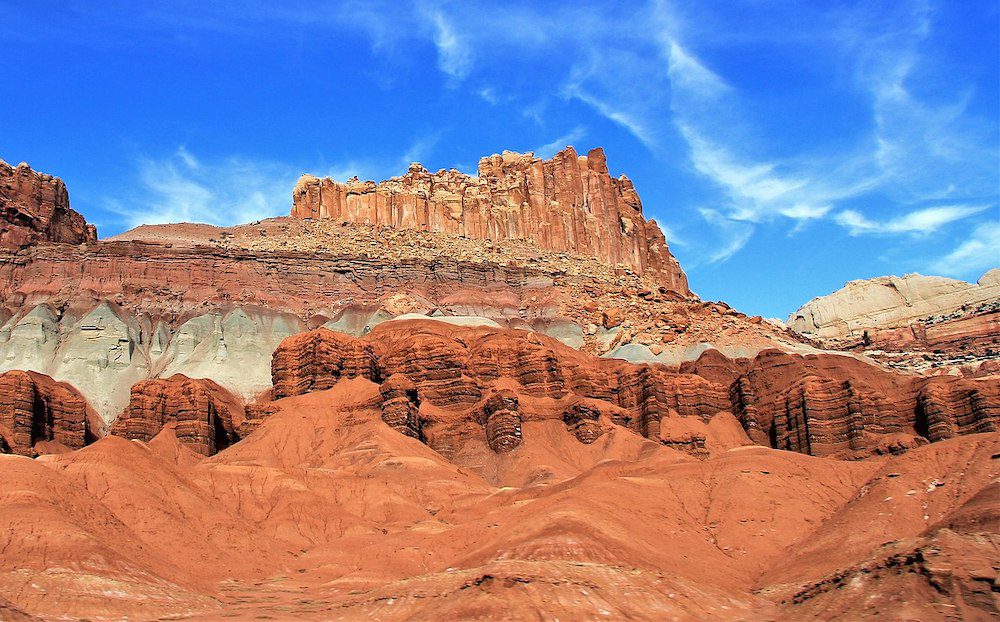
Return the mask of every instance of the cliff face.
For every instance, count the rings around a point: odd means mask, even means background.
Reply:
[[[232,395],[213,381],[205,379],[191,379],[178,373],[168,378],[141,381],[132,386],[129,404],[122,416],[118,418],[111,431],[114,435],[148,442],[158,434],[166,425],[174,423],[177,440],[198,454],[208,456],[224,449],[237,440],[236,428],[243,420],[243,407]]]
[[[19,247],[42,241],[75,244],[95,242],[97,238],[95,226],[86,223],[84,217],[70,208],[67,188],[59,178],[33,171],[26,163],[13,167],[0,159],[0,247]]]
[[[43,454],[58,449],[65,450],[82,448],[88,440],[93,440],[90,434],[87,402],[69,385],[57,382],[42,374],[20,371],[10,371],[0,375],[0,453],[11,453],[32,456],[38,453],[36,446],[47,443],[56,443],[56,447],[48,445]]]
[[[493,240],[530,239],[543,249],[571,252],[591,256],[612,264],[621,264],[675,292],[690,295],[685,275],[669,250],[659,226],[643,217],[641,202],[631,181],[626,176],[610,177],[603,149],[594,149],[581,158],[570,146],[549,160],[510,152],[481,159],[476,178],[454,170],[431,173],[418,164],[413,164],[405,175],[380,182],[351,180],[345,183],[304,175],[294,189],[292,216],[427,230]]]
[[[826,354],[801,356],[768,349],[751,359],[730,359],[713,350],[677,369],[590,357],[556,341],[526,332],[485,328],[443,327],[438,321],[386,323],[360,339],[322,329],[286,338],[274,353],[272,368],[275,397],[283,398],[331,389],[342,381],[359,378],[382,385],[383,421],[449,457],[470,438],[479,437],[497,453],[510,452],[521,443],[523,421],[560,420],[579,441],[588,445],[616,426],[701,458],[712,451],[713,424],[751,443],[813,455],[853,459],[895,453],[959,435],[996,431],[1000,422],[998,378],[916,377],[890,372],[847,355]]]

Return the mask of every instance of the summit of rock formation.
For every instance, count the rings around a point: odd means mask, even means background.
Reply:
[[[596,258],[607,264],[627,266],[641,275],[648,275],[669,290],[685,295],[690,294],[686,277],[669,250],[664,235],[654,221],[646,220],[634,184],[625,176],[611,177],[603,149],[595,148],[582,157],[570,146],[546,160],[525,154],[506,151],[480,159],[477,176],[470,176],[453,169],[431,173],[418,163],[411,164],[406,174],[379,183],[354,179],[343,182],[303,175],[294,189],[292,216],[432,231],[497,241],[532,239],[542,250],[567,251]]]
[[[96,242],[97,237],[96,228],[86,222],[83,216],[70,208],[68,190],[61,179],[32,170],[26,163],[14,167],[0,159],[0,247],[18,247],[42,241],[76,244]]]

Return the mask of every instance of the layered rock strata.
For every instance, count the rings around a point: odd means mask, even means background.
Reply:
[[[175,424],[174,428],[177,439],[184,445],[198,454],[208,456],[224,449],[237,440],[237,429],[244,418],[243,407],[224,389],[210,380],[194,379],[178,374],[168,378],[140,381],[132,387],[128,407],[112,428],[111,432],[115,435],[146,442],[151,441],[167,424]]]
[[[833,294],[814,299],[789,316],[788,327],[828,348],[862,351],[890,365],[901,369],[923,371],[960,367],[975,367],[987,361],[1000,362],[1000,268],[987,271],[975,284],[949,278],[912,274],[901,277],[890,276],[851,282]]]
[[[491,240],[532,239],[543,249],[572,252],[595,257],[609,264],[621,264],[652,278],[672,291],[689,294],[686,277],[670,253],[660,227],[643,217],[641,202],[632,182],[623,175],[615,179],[610,175],[603,149],[595,149],[580,157],[571,146],[546,161],[528,154],[508,153],[481,158],[476,178],[454,170],[431,173],[419,164],[412,164],[406,174],[378,183],[353,179],[345,183],[304,175],[294,189],[292,216],[426,230]]]
[[[29,456],[37,454],[37,446],[48,443],[55,443],[63,449],[78,449],[93,438],[89,429],[88,407],[86,401],[69,385],[57,382],[45,375],[33,372],[11,371],[0,374],[0,453],[12,453]]]
[[[59,178],[34,171],[25,163],[13,167],[0,159],[0,247],[20,247],[43,241],[72,244],[93,243],[97,238],[95,227],[86,223],[84,217],[70,208],[68,191],[64,183]]]
[[[536,334],[502,329],[443,327],[437,321],[383,324],[361,339],[321,329],[285,340],[274,353],[274,384],[284,397],[329,388],[341,380],[360,378],[383,383],[383,420],[394,428],[447,454],[455,435],[469,434],[471,421],[483,427],[489,447],[501,454],[520,445],[523,420],[558,418],[581,443],[591,444],[611,426],[621,426],[642,436],[698,456],[707,455],[705,426],[721,413],[736,419],[752,441],[772,447],[819,456],[861,458],[876,454],[895,453],[955,435],[997,430],[1000,377],[931,379],[897,374],[845,355],[794,355],[770,349],[751,359],[729,359],[714,350],[679,368],[594,358]]]

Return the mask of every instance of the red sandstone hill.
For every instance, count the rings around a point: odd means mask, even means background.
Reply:
[[[1000,379],[989,365],[933,377],[889,369],[861,355],[826,351],[786,330],[692,296],[655,223],[645,220],[631,181],[611,178],[600,150],[580,158],[570,149],[547,161],[510,153],[483,159],[478,178],[420,168],[382,183],[302,179],[295,190],[293,217],[228,228],[191,224],[144,227],[100,243],[69,208],[62,183],[19,166],[16,187],[42,189],[0,195],[12,243],[0,248],[0,455],[0,506],[0,620],[61,619],[318,620],[601,620],[996,619]]]

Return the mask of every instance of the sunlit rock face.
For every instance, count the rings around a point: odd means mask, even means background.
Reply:
[[[86,223],[84,217],[70,208],[68,191],[64,183],[59,178],[32,170],[26,163],[13,167],[0,159],[0,247],[14,247],[25,246],[42,241],[73,244],[90,243],[97,241],[96,228]]]
[[[595,149],[580,157],[571,146],[546,161],[529,154],[506,152],[480,159],[478,176],[472,177],[454,170],[432,173],[414,163],[406,174],[380,183],[354,180],[343,183],[306,175],[300,179],[294,191],[292,217],[316,218],[435,231],[491,240],[530,239],[545,249],[590,255],[608,263],[625,265],[641,274],[648,274],[669,289],[684,294],[689,293],[686,277],[669,251],[664,237],[656,223],[643,218],[641,201],[628,177],[611,178],[603,149]]]

